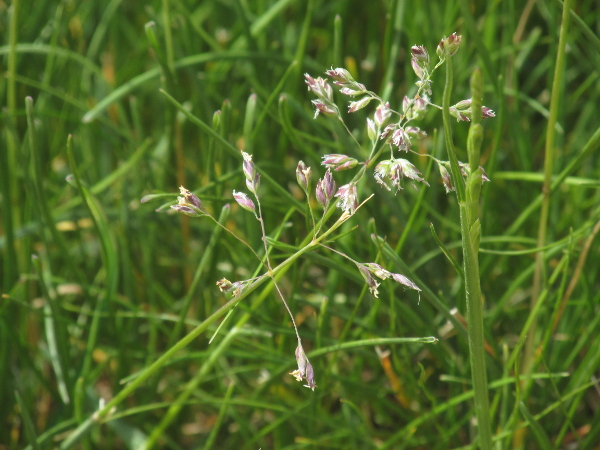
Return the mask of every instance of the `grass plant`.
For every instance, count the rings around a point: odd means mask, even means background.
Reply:
[[[92,448],[299,448],[482,449],[595,448],[600,440],[597,375],[600,365],[599,195],[599,18],[595,1],[497,2],[390,0],[378,2],[338,1],[258,1],[42,2],[15,0],[1,6],[0,93],[4,99],[0,157],[0,424],[0,449]],[[412,142],[411,153],[391,153],[409,161],[403,181],[389,192],[373,181],[374,170],[392,185],[380,165],[390,149],[367,125],[386,101],[403,115],[423,97],[424,80],[412,67],[416,44],[432,50],[455,31],[461,46],[431,77],[431,104],[417,125],[428,135]],[[334,80],[342,66],[369,91],[358,96],[315,96],[318,76]],[[480,111],[481,99],[497,116],[480,122],[456,121],[456,103],[470,98],[465,110]],[[335,198],[325,190],[330,175],[347,190]],[[359,103],[348,113],[348,100]]]

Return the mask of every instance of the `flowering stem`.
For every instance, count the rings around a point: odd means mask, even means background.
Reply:
[[[486,450],[492,450],[492,439],[484,344],[484,334],[483,313],[479,274],[479,264],[478,259],[480,228],[478,205],[481,185],[481,170],[472,171],[467,180],[467,187],[462,177],[453,145],[449,110],[451,90],[453,79],[451,55],[446,56],[446,81],[443,98],[443,116],[445,140],[451,167],[453,182],[456,190],[460,208],[460,216],[463,254],[464,276],[468,323],[468,339],[475,408],[478,425],[479,437],[479,448]],[[470,129],[469,140],[469,158],[474,160],[478,153],[478,149],[473,148],[479,141],[471,137]]]
[[[211,215],[207,213],[206,212],[206,216],[208,216],[216,224],[235,238],[251,250],[251,251],[262,264],[265,265],[265,264],[262,259],[251,246],[234,232],[226,227]],[[268,269],[268,264],[267,267]]]
[[[322,247],[345,258],[357,265],[361,264],[347,255],[328,246],[324,244],[318,244]]]
[[[277,291],[279,296],[285,307],[291,319],[299,344],[301,340],[299,333],[293,314],[274,277],[269,257],[268,250],[265,228],[263,219],[262,218],[262,213],[261,206],[259,198],[257,194],[254,195],[256,199],[258,208],[258,215],[256,216],[260,223],[261,224],[262,238],[264,246],[266,263],[268,268],[268,273]]]
[[[309,211],[311,217],[313,232],[313,239],[315,238],[318,232],[317,228],[316,227],[316,221],[314,213],[311,204],[310,197],[308,189],[306,192],[305,190],[307,205],[307,207]]]
[[[341,123],[347,132],[358,147],[361,152],[363,149],[361,145],[356,138],[351,132],[344,121],[340,114],[338,112],[338,118]]]

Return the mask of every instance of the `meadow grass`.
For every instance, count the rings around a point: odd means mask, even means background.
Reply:
[[[4,100],[0,169],[1,249],[0,369],[0,449],[43,448],[407,448],[594,448],[600,440],[597,375],[600,365],[599,257],[596,237],[600,228],[598,125],[600,46],[597,8],[594,1],[563,2],[384,1],[187,1],[29,2],[17,0],[3,6],[0,91]],[[322,222],[328,246],[359,262],[376,262],[415,281],[421,293],[385,281],[375,299],[355,265],[337,253],[311,246],[313,223],[295,173],[299,159],[312,168],[313,184],[326,173],[320,159],[327,154],[361,155],[353,139],[368,148],[366,121],[375,106],[346,115],[346,97],[334,94],[351,136],[338,119],[315,115],[303,75],[322,76],[330,67],[342,67],[398,110],[404,95],[416,94],[410,47],[424,44],[432,55],[441,38],[456,32],[464,38],[452,61],[449,83],[443,66],[433,76],[433,102],[440,105],[447,85],[450,105],[470,96],[470,78],[476,66],[481,70],[484,103],[497,113],[484,121],[480,160],[491,181],[481,187],[480,209],[446,193],[432,158],[407,155],[430,184],[414,191],[408,182],[397,195],[378,186],[369,175],[357,185],[360,201],[375,194],[346,221],[337,223],[342,211],[331,206]],[[238,235],[263,258],[262,225],[234,201],[231,191],[245,189],[240,148],[249,153],[262,176],[260,198],[272,272],[234,298],[218,291],[218,279],[245,280],[265,273],[264,264],[221,225]],[[414,145],[416,152],[448,160],[447,146],[467,163],[469,125],[431,110],[419,124],[429,135]],[[462,264],[461,217],[481,216],[480,249],[471,248],[467,259],[476,260],[481,291],[480,316],[467,306],[466,286],[473,286],[473,267]],[[294,381],[296,334],[272,281],[286,296],[319,386],[313,392]],[[196,194],[216,221],[169,213],[182,184]],[[338,186],[351,181],[351,172],[334,172]],[[479,353],[473,354],[473,328],[480,330]],[[474,222],[462,220],[462,236]]]

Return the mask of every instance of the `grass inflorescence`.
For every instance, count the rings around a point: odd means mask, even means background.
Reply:
[[[392,0],[387,2],[202,1],[100,2],[13,2],[4,5],[1,92],[4,98],[0,176],[1,251],[0,356],[0,449],[35,448],[542,448],[593,448],[600,439],[597,380],[600,315],[597,238],[600,220],[598,185],[598,17],[595,2],[493,2]]]

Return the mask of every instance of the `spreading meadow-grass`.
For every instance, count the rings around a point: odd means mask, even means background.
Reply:
[[[493,2],[393,0],[388,2],[155,1],[142,4],[123,2],[13,2],[3,5],[0,91],[4,98],[0,179],[2,301],[0,314],[0,448],[474,448],[593,448],[600,439],[597,384],[599,362],[598,205],[598,19],[596,2]]]

